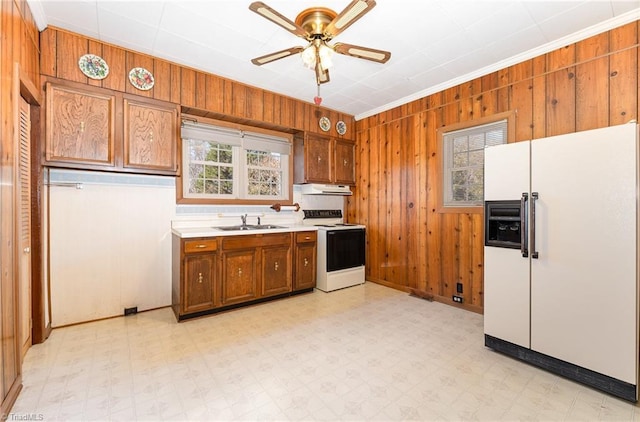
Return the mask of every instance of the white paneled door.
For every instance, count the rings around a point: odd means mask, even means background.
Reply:
[[[531,249],[538,252],[538,258],[531,261],[531,349],[636,385],[637,338],[636,293],[637,175],[636,124],[612,127],[531,141],[531,191],[540,194],[535,204],[535,245],[531,242]]]

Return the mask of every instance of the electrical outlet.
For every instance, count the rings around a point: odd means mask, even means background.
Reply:
[[[456,289],[457,293],[463,293],[463,284],[461,283],[457,283],[456,285]]]
[[[463,303],[463,298],[461,296],[453,295],[452,299],[453,299],[454,302],[459,303]]]
[[[138,312],[137,307],[133,307],[129,308],[125,308],[124,311],[124,316],[132,315],[137,313]]]

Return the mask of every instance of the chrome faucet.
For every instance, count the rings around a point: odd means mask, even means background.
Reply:
[[[246,226],[246,224],[247,214],[245,214],[240,216],[242,221],[242,226]]]

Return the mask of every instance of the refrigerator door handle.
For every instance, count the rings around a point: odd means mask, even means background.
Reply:
[[[531,255],[532,259],[538,259],[539,255],[536,249],[536,227],[535,220],[536,222],[535,213],[536,206],[535,208],[536,201],[539,197],[538,192],[532,192],[531,195],[532,200],[531,203],[531,245],[532,253]]]
[[[528,257],[527,238],[527,216],[526,207],[528,200],[528,193],[523,192],[521,197],[520,216],[520,231],[521,253],[524,258]]]

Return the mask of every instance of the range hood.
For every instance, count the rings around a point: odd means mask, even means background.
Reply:
[[[309,195],[334,195],[347,196],[352,195],[349,185],[339,185],[317,184],[302,184],[301,187],[301,193]]]

